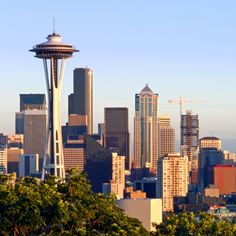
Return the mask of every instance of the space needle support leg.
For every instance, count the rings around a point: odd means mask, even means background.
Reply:
[[[64,75],[64,68],[66,59],[64,58],[62,58],[61,61],[61,65],[59,77],[58,86],[58,92],[59,108],[59,122],[60,126],[58,130],[59,136],[59,144],[61,151],[61,153],[59,161],[59,165],[61,166],[60,170],[60,174],[63,179],[65,178],[64,160],[64,153],[63,148],[64,150],[62,139],[61,122],[61,114],[60,109],[62,86]]]
[[[50,116],[50,90],[49,77],[48,73],[47,60],[45,59],[43,59],[44,70],[45,74],[46,85],[47,93],[47,101],[48,110],[47,114],[46,129],[45,143],[44,154],[43,162],[42,175],[41,180],[43,181],[45,178],[45,173],[46,161],[49,154],[49,148],[50,132],[49,128]]]

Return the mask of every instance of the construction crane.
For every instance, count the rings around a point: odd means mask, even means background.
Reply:
[[[191,100],[186,100],[182,98],[182,97],[181,95],[179,99],[169,100],[167,101],[172,104],[175,103],[179,103],[180,107],[180,117],[182,114],[182,109],[183,103],[188,103],[203,102],[207,102],[205,101],[201,100],[203,101],[197,100],[199,101]]]

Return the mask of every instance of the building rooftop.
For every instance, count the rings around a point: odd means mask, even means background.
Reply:
[[[144,88],[141,90],[140,94],[143,95],[150,95],[151,96],[155,94],[153,92],[149,87],[147,83]]]
[[[219,138],[212,136],[206,136],[208,137],[204,137],[199,140],[221,140]]]

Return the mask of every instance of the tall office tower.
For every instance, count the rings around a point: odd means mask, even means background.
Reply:
[[[37,109],[38,110],[45,110],[46,108],[46,99],[45,94],[20,94],[20,111],[29,110]]]
[[[45,172],[47,172],[58,177],[63,178],[65,177],[63,148],[61,126],[60,98],[62,89],[62,85],[64,73],[64,65],[66,60],[72,56],[74,52],[78,52],[75,47],[69,44],[64,43],[60,35],[53,32],[54,33],[47,36],[47,42],[42,43],[35,46],[30,51],[36,53],[35,58],[43,59],[44,65],[44,69],[47,89],[48,103],[48,115],[47,130],[46,139],[45,152],[42,175],[42,181],[45,177]],[[48,67],[48,61],[50,65]]]
[[[25,110],[24,112],[23,110],[24,118],[24,153],[27,154],[37,154],[39,155],[40,165],[40,170],[42,170],[43,164],[43,159],[45,155],[46,133],[47,115],[47,111],[45,110]]]
[[[221,150],[221,140],[219,138],[215,137],[204,137],[200,139],[199,143],[199,147],[200,149],[207,148],[215,148],[219,150]]]
[[[85,116],[87,120],[88,131],[88,135],[93,133],[93,72],[91,69],[87,68],[77,68],[75,69],[74,70],[74,83],[73,85],[74,89],[73,94],[69,94],[69,114],[77,114],[81,116]]]
[[[188,189],[188,157],[186,156],[180,156],[178,152],[173,154],[169,154],[158,160],[157,184],[157,196],[158,198],[162,198],[163,202],[163,211],[165,212],[169,211],[173,211],[174,207],[174,197],[177,196],[186,196]]]
[[[152,90],[147,85],[142,89],[140,93],[135,95],[135,107],[134,130],[134,165],[136,168],[145,167],[150,167],[155,170],[157,166],[158,154],[158,94],[154,94]]]
[[[38,154],[23,154],[25,155],[21,155],[19,159],[19,177],[30,176],[37,174],[39,170],[39,159]]]
[[[209,177],[211,170],[212,167],[219,164],[223,164],[224,162],[224,155],[223,151],[219,150],[215,148],[204,148],[200,150],[199,157],[199,185],[202,189],[209,186],[210,183],[211,185],[211,180]]]
[[[175,143],[175,129],[171,127],[170,123],[170,117],[165,115],[166,116],[161,115],[163,116],[159,116],[159,121],[158,125],[159,129],[159,158],[162,157],[167,154],[176,152]]]
[[[199,141],[199,124],[198,115],[193,115],[191,111],[187,111],[185,115],[181,115],[181,150],[182,156],[187,156],[189,160],[190,182],[190,183],[194,185],[198,183],[198,161]]]
[[[4,145],[0,144],[0,173],[8,174],[7,173],[7,150]]]
[[[113,152],[117,152],[119,156],[125,156],[125,168],[128,170],[130,167],[129,141],[128,120],[128,108],[122,107],[110,107],[105,109],[104,119],[105,118],[104,124],[105,122],[104,133],[104,139],[105,147]]]
[[[14,134],[12,135],[7,135],[7,169],[8,173],[12,173],[15,172],[19,177],[19,164],[20,154],[21,156],[24,152],[23,146],[24,140],[24,135],[20,134]]]
[[[18,134],[24,134],[24,115],[23,111],[28,110],[46,110],[46,101],[45,94],[20,94],[20,112],[16,112],[15,123],[15,133]]]

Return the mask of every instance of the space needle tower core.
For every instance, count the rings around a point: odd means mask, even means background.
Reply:
[[[66,59],[72,57],[74,52],[78,52],[75,47],[69,44],[62,42],[62,37],[54,32],[48,36],[46,42],[37,45],[33,47],[30,51],[35,53],[35,57],[43,60],[47,91],[48,103],[48,114],[47,127],[45,147],[45,153],[43,161],[42,180],[44,180],[46,173],[56,176],[60,178],[65,178],[64,162],[63,145],[62,141],[61,124],[60,100],[61,95],[62,85],[64,74],[64,66]]]

